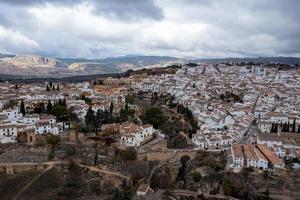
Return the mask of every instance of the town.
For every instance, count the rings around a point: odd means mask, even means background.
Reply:
[[[60,188],[60,198],[92,190],[96,196],[100,194],[108,198],[112,196],[116,199],[145,199],[178,197],[207,199],[250,198],[258,199],[270,196],[275,199],[280,199],[287,195],[292,199],[300,198],[300,194],[294,186],[299,184],[300,154],[300,70],[293,66],[261,63],[229,63],[217,64],[197,63],[173,64],[163,69],[139,70],[126,74],[122,77],[100,77],[88,82],[78,82],[74,83],[51,81],[29,83],[4,81],[0,83],[0,140],[1,144],[0,159],[0,171],[9,176],[30,171],[37,180],[54,169],[67,169],[75,171],[69,183]],[[250,176],[256,176],[262,179],[272,178],[283,179],[284,184],[270,182],[264,186],[262,182],[252,180]],[[88,172],[99,178],[91,182],[79,183],[75,176],[87,176]],[[26,188],[35,185],[34,181],[22,189],[17,191],[15,198],[28,194]],[[252,189],[247,188],[243,182],[248,177],[247,182],[253,184]],[[293,174],[288,178],[284,178],[288,173]],[[88,189],[82,189],[83,185],[88,185]],[[81,178],[83,182],[87,177]],[[237,176],[242,173],[242,178]]]

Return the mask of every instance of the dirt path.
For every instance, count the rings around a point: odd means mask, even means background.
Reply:
[[[30,181],[17,193],[13,199],[16,200],[20,199],[21,195],[33,184],[44,174],[51,169],[52,169],[55,164],[50,164],[49,166],[40,173],[37,175]]]
[[[82,164],[77,164],[81,167],[89,169],[91,171],[99,172],[100,173],[107,174],[120,177],[125,179],[129,178],[128,176],[121,174],[117,172],[107,171],[109,170],[103,170],[93,166],[84,165]]]

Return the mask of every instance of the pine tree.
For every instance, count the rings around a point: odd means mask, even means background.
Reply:
[[[44,104],[42,101],[40,104],[40,112],[41,114],[45,114],[46,113],[46,109]]]
[[[17,84],[15,84],[15,90],[18,90],[19,88]]]
[[[296,119],[294,117],[292,128],[292,132],[295,133],[296,131]]]
[[[114,106],[112,101],[111,100],[110,109],[110,114],[113,114]]]
[[[85,117],[85,122],[86,126],[91,128],[91,125],[92,127],[94,120],[95,122],[95,117],[94,112],[90,106]]]
[[[55,90],[55,86],[53,84],[52,89],[53,90]]]
[[[275,133],[278,133],[278,124],[276,123],[274,127],[275,127],[274,130]]]
[[[63,101],[60,99],[59,98],[58,105],[64,106],[63,105]]]
[[[46,87],[46,91],[50,91],[50,88],[48,84]]]
[[[22,99],[21,102],[20,111],[23,115],[23,117],[26,113],[24,102]]]
[[[51,100],[49,98],[47,105],[47,113],[50,114],[52,113],[53,107]]]
[[[58,83],[56,90],[59,91],[60,90],[59,85]]]
[[[64,97],[62,104],[62,106],[67,107],[66,99]]]
[[[53,84],[52,81],[49,82],[50,87],[51,89]]]

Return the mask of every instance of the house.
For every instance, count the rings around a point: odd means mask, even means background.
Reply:
[[[284,168],[284,161],[276,155],[276,153],[270,149],[267,145],[262,144],[258,144],[257,147],[262,154],[266,157],[270,164],[271,168],[275,168],[280,169]]]
[[[22,114],[18,112],[20,111],[17,109],[5,109],[7,110],[3,110],[2,113],[6,116],[7,116],[8,119],[12,121],[15,121],[21,118],[22,116]]]
[[[0,125],[0,143],[5,143],[14,142],[17,136],[17,128],[16,124],[3,124],[5,125]]]
[[[143,125],[139,126],[133,123],[125,122],[120,124],[121,123],[106,124],[102,125],[102,131],[109,131],[117,133],[121,134],[120,135],[120,143],[129,146],[137,147],[138,146],[152,138],[154,130],[152,125],[148,124]]]
[[[241,145],[237,144],[235,144],[231,146],[232,157],[233,161],[233,168],[242,168],[244,163],[244,158],[242,150]]]

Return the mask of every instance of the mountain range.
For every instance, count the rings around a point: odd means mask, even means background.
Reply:
[[[130,69],[136,69],[156,67],[161,67],[177,63],[192,62],[222,63],[225,62],[269,62],[287,64],[293,64],[300,63],[300,58],[288,57],[270,57],[248,58],[232,58],[214,59],[192,58],[182,58],[162,56],[137,56],[133,55],[100,59],[72,58],[62,58],[46,57],[38,55],[14,55],[0,54],[0,79],[4,80],[9,79],[43,78],[79,76],[100,74],[117,73],[124,72]]]

